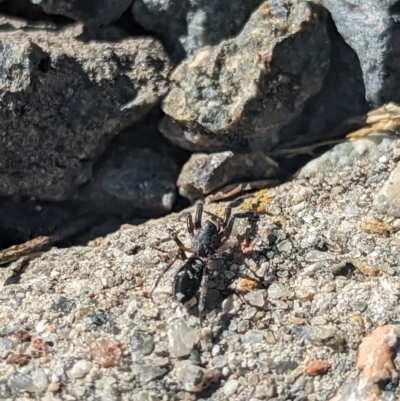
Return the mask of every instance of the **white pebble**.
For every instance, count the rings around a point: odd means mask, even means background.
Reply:
[[[47,325],[47,321],[43,320],[41,321],[39,321],[36,326],[36,330],[37,334],[40,334],[46,330],[48,323]]]
[[[214,347],[212,349],[212,356],[216,356],[220,354],[221,350],[220,346],[218,345],[214,345]]]
[[[85,377],[90,371],[93,365],[89,362],[84,360],[79,360],[81,361],[76,362],[74,366],[69,370],[69,376],[78,379]]]
[[[35,385],[39,393],[41,393],[47,390],[48,384],[48,378],[45,372],[41,369],[39,369],[34,373],[33,378],[34,385]]]
[[[226,382],[223,389],[226,396],[230,396],[234,394],[235,393],[237,389],[239,384],[238,380],[230,380]]]
[[[198,334],[196,330],[188,326],[184,320],[180,319],[171,324],[169,328],[167,333],[169,342],[169,347],[171,354],[175,357],[182,357],[188,355],[192,350],[195,344],[198,342],[199,338]]]

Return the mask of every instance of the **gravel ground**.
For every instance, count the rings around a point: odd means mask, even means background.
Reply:
[[[357,377],[357,348],[364,337],[378,326],[396,323],[400,318],[398,302],[400,257],[400,219],[381,214],[374,206],[374,199],[400,158],[400,141],[388,139],[373,141],[362,139],[355,145],[341,146],[306,167],[296,179],[279,187],[258,192],[245,199],[233,212],[256,211],[258,218],[237,219],[229,246],[221,250],[222,260],[211,262],[204,327],[200,329],[196,301],[185,307],[173,300],[171,284],[181,261],[164,276],[152,299],[146,297],[160,271],[177,252],[174,241],[164,241],[174,230],[186,244],[189,240],[184,222],[175,215],[141,224],[121,226],[117,231],[90,241],[83,246],[56,248],[14,263],[0,272],[0,398],[13,399],[19,396],[52,400],[133,400],[137,401],[176,400],[326,400],[334,396],[342,385]],[[386,383],[380,399],[400,399],[400,392],[391,381]],[[225,203],[205,205],[206,210],[222,216]],[[93,228],[91,235],[95,237],[100,228]]]

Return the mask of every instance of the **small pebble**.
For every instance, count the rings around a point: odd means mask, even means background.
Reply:
[[[33,376],[33,380],[34,384],[38,391],[40,393],[44,392],[48,387],[49,380],[45,372],[41,369],[40,369],[36,371]]]
[[[68,375],[73,378],[80,379],[86,376],[90,371],[93,365],[89,362],[84,360],[79,360],[81,361],[76,362],[70,370],[69,369]]]
[[[221,347],[218,345],[214,345],[211,352],[212,354],[212,356],[216,356],[220,354],[221,352]]]
[[[69,314],[70,312],[76,308],[76,302],[63,296],[62,296],[52,303],[51,308],[54,311],[63,313],[65,315]]]
[[[168,335],[169,347],[172,356],[177,357],[181,357],[189,355],[193,348],[196,343],[198,342],[199,338],[198,334],[196,330],[188,326],[184,320],[180,319],[170,324],[167,334]]]
[[[10,377],[10,382],[12,390],[18,393],[19,392],[29,392],[33,393],[37,390],[35,385],[34,384],[32,379],[28,375],[20,373],[16,373]]]
[[[61,385],[57,382],[51,382],[48,386],[49,391],[53,392],[57,392],[59,390],[60,386]]]
[[[102,340],[92,343],[91,350],[93,361],[101,365],[106,368],[110,368],[118,365],[121,361],[123,353],[122,346],[118,341],[106,340]]]
[[[212,361],[213,366],[218,367],[216,368],[221,368],[225,366],[227,362],[225,357],[223,356],[217,356],[213,358]]]
[[[267,290],[256,290],[249,293],[244,296],[244,299],[252,305],[255,306],[259,307],[263,307],[265,305],[267,296]]]
[[[136,356],[140,357],[143,355],[148,355],[152,353],[154,349],[154,340],[152,335],[144,331],[140,330],[138,330],[133,334],[132,339],[132,346],[133,350],[136,355]]]
[[[305,370],[305,373],[310,376],[316,376],[324,374],[329,370],[331,366],[329,362],[325,361],[322,361],[316,360],[314,361],[310,361],[307,366]]]
[[[242,338],[242,344],[244,345],[251,344],[260,343],[263,341],[264,337],[264,331],[250,330],[244,334]]]
[[[193,365],[191,361],[182,361],[178,364],[177,375],[178,379],[181,383],[183,390],[190,392],[197,393],[202,391],[209,386],[209,385],[216,377],[217,372],[213,371],[208,371],[205,369],[196,365]]]
[[[356,301],[353,306],[354,306],[354,309],[360,312],[364,312],[367,308],[368,306],[366,302],[362,301]]]
[[[277,282],[273,282],[268,288],[268,298],[274,300],[280,300],[287,299],[293,296],[293,292],[292,291],[288,291],[286,287],[282,284]]]
[[[234,394],[236,391],[239,385],[239,384],[238,380],[228,380],[225,384],[223,389],[224,393],[226,396],[230,396]]]
[[[100,310],[93,310],[88,313],[86,317],[85,322],[86,324],[91,325],[93,324],[98,326],[103,324],[106,323],[107,319],[104,310],[98,309]]]

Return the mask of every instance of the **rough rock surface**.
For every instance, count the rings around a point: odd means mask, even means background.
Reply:
[[[2,156],[0,162],[0,196],[33,196],[39,199],[63,201],[80,186],[91,178],[93,164],[103,152],[110,141],[124,126],[140,119],[155,105],[168,89],[167,76],[171,68],[169,60],[160,44],[151,38],[128,39],[115,43],[81,43],[74,38],[83,32],[81,27],[75,27],[54,35],[44,31],[29,32],[29,36],[22,32],[8,32],[0,34],[0,47],[2,54],[0,73],[0,123]]]
[[[181,63],[171,76],[174,86],[163,103],[163,109],[176,124],[164,123],[161,130],[172,141],[187,149],[201,151],[216,151],[220,148],[230,149],[248,147],[255,150],[268,150],[280,141],[279,131],[302,112],[306,100],[318,92],[329,69],[330,43],[325,26],[326,13],[304,0],[292,2],[270,0],[263,3],[252,15],[240,34],[234,39],[228,40],[215,47],[203,47],[190,59]]]
[[[56,1],[52,0],[32,0],[32,2],[41,6],[46,13],[51,14],[63,15],[77,21],[83,22],[89,27],[95,27],[107,25],[119,19],[124,12],[129,8],[133,0],[60,0]]]
[[[353,152],[351,159],[346,148],[336,147],[330,156],[343,161],[336,167],[325,158],[319,160],[320,170],[308,168],[308,173],[276,188],[260,191],[245,199],[234,211],[258,211],[259,219],[237,219],[232,237],[221,259],[212,263],[207,298],[205,326],[200,330],[195,302],[185,307],[173,301],[172,288],[173,278],[182,261],[166,273],[152,299],[146,297],[160,271],[177,252],[174,241],[166,241],[173,230],[188,245],[189,239],[185,225],[175,214],[139,225],[126,224],[116,231],[88,242],[86,236],[80,238],[81,245],[67,248],[54,248],[23,263],[17,261],[0,271],[0,390],[2,397],[14,398],[28,392],[48,400],[73,399],[126,400],[199,399],[221,401],[236,399],[297,399],[326,400],[335,396],[342,385],[351,382],[358,374],[357,349],[362,340],[376,328],[399,320],[400,220],[376,210],[373,203],[377,194],[397,165],[400,141],[382,137],[378,140],[367,138],[357,141],[365,152]],[[356,401],[400,399],[400,392],[395,380],[379,385],[366,383]],[[364,230],[362,222],[367,219],[380,219],[392,228],[387,236]],[[363,358],[378,371],[381,362],[377,348],[363,341]],[[332,367],[323,375],[309,376],[305,370],[311,361],[322,361]],[[218,215],[224,212],[224,204],[206,206],[206,210]],[[369,275],[364,265],[374,266],[376,275]],[[178,327],[186,327],[188,338],[184,338]],[[94,227],[89,237],[96,236],[100,227]],[[397,369],[398,360],[393,353],[393,369]]]
[[[329,10],[340,34],[356,53],[359,59],[363,74],[367,100],[376,107],[390,101],[400,101],[399,81],[400,75],[400,51],[397,45],[400,39],[400,29],[398,21],[398,0],[363,0],[362,2],[350,0],[319,0]]]
[[[223,40],[236,36],[247,21],[252,11],[260,4],[262,0],[217,0],[212,1],[196,0],[189,0],[185,1],[179,0],[135,0],[132,6],[132,12],[136,21],[147,30],[155,32],[163,37],[167,47],[171,49],[173,55],[178,58],[183,58],[188,55],[190,56],[201,47],[218,44]]]
[[[392,172],[388,180],[382,188],[377,195],[375,199],[375,206],[377,209],[387,213],[389,215],[396,217],[400,217],[400,163]]]
[[[243,153],[228,151],[211,154],[193,154],[188,161],[182,168],[177,183],[178,188],[181,195],[193,201],[202,198],[217,189],[223,187],[227,184],[231,184],[249,180],[258,180],[272,177],[278,171],[278,165],[271,159],[260,152]]]

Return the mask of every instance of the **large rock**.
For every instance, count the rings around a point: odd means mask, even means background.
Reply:
[[[400,76],[400,50],[398,45],[400,38],[400,28],[397,21],[398,13],[397,0],[365,0],[361,1],[347,0],[319,0],[331,13],[339,32],[345,40],[357,54],[363,73],[367,100],[374,106],[379,106],[386,102],[393,101],[400,102],[400,92],[399,88]]]
[[[125,219],[132,216],[139,217],[152,217],[164,215],[170,211],[176,198],[176,183],[179,171],[177,165],[182,163],[182,157],[187,158],[186,154],[182,155],[182,151],[168,142],[157,130],[158,117],[158,109],[148,115],[143,123],[127,129],[120,133],[112,142],[104,154],[95,165],[93,180],[78,191],[77,198],[93,208],[120,216]]]
[[[330,69],[324,81],[321,91],[307,101],[302,113],[281,130],[279,134],[282,143],[281,148],[301,147],[306,144],[311,144],[343,136],[350,131],[358,127],[365,120],[361,116],[367,112],[368,106],[365,97],[365,90],[362,73],[357,55],[345,42],[338,32],[330,16],[327,21],[327,29],[331,42],[331,56]]]
[[[233,37],[238,34],[254,9],[259,6],[262,0],[216,0],[212,1],[196,0],[136,0],[132,7],[132,12],[136,21],[147,30],[154,32],[162,36],[166,44],[177,58],[181,58],[187,55],[192,55],[198,48],[208,45],[217,45],[223,40]]]
[[[129,8],[133,0],[60,0],[56,1],[52,0],[31,0],[31,2],[40,5],[46,13],[51,14],[62,15],[85,23],[85,25],[92,27],[103,26],[111,23],[119,19],[124,12]]]
[[[1,145],[0,174],[0,196],[19,195],[48,200],[64,200],[82,184],[92,178],[92,165],[103,152],[112,138],[125,126],[139,120],[155,105],[168,89],[167,76],[170,70],[170,63],[161,45],[156,40],[144,38],[124,40],[117,43],[83,43],[76,40],[75,36],[81,33],[81,29],[67,31],[60,35],[54,35],[47,32],[31,32],[28,37],[24,32],[0,33],[0,51],[3,56],[0,61],[0,141]]]
[[[265,156],[262,152],[242,153],[235,153],[231,151],[211,154],[194,154],[183,167],[178,180],[177,184],[181,195],[193,201],[211,193],[211,192],[228,184],[239,183],[245,180],[258,180],[272,177],[277,172],[278,166],[273,160]]]
[[[225,41],[218,46],[202,48],[190,59],[182,63],[171,76],[175,86],[164,101],[163,110],[174,120],[170,123],[164,123],[160,130],[171,140],[190,150],[203,150],[214,151],[222,147],[230,149],[247,147],[259,150],[268,150],[279,142],[279,131],[293,119],[300,115],[307,99],[319,92],[329,68],[330,42],[325,27],[325,12],[319,13],[317,9],[306,1],[300,0],[290,4],[286,0],[276,1],[269,0],[263,3],[251,17],[241,33],[237,38]],[[168,124],[175,129],[164,129]]]
[[[152,217],[164,215],[172,209],[176,195],[176,181],[178,174],[178,168],[170,157],[158,154],[149,149],[129,149],[123,153],[112,152],[100,167],[96,173],[93,181],[81,191],[80,200],[86,201],[97,209],[113,213],[125,218],[133,216],[140,217]]]

